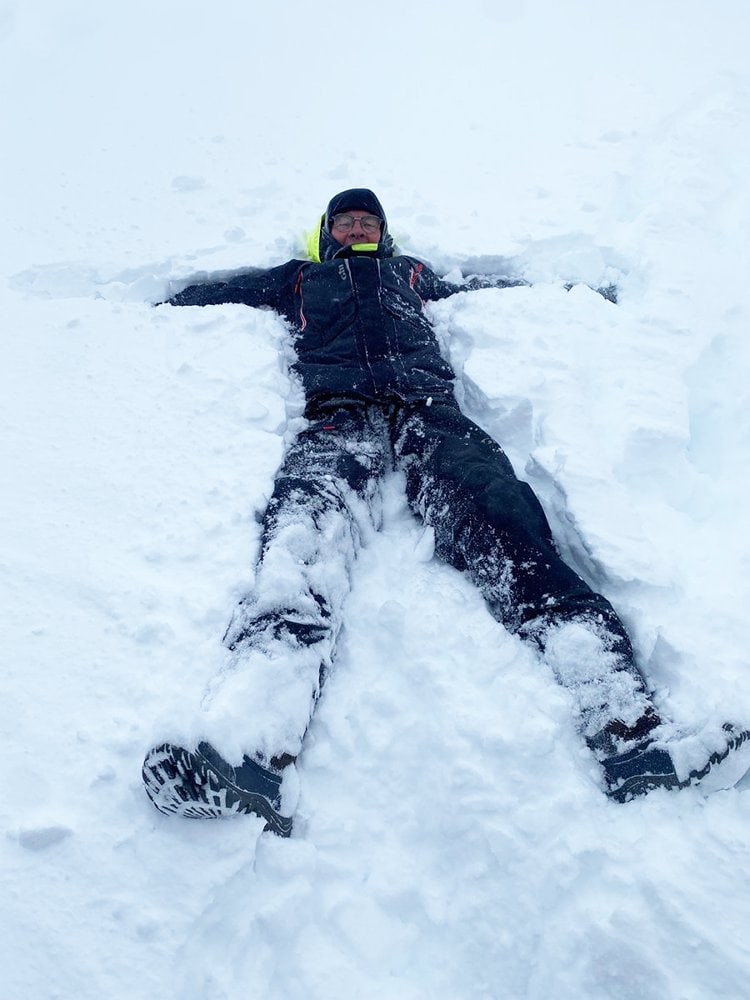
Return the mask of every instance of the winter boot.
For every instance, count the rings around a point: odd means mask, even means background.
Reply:
[[[634,744],[625,741],[620,752],[599,760],[604,772],[608,796],[618,802],[624,802],[658,788],[675,789],[697,786],[706,793],[732,787],[750,770],[750,732],[727,722],[722,728],[707,727],[698,734],[673,736],[660,739],[653,734]]]
[[[240,766],[234,767],[224,760],[210,744],[203,742],[193,751],[169,743],[153,748],[146,756],[142,772],[146,792],[156,808],[163,813],[192,818],[210,818],[252,813],[266,820],[265,829],[287,838],[292,833],[292,817],[283,815],[281,797],[282,767],[293,760],[273,762],[269,767],[245,755]]]

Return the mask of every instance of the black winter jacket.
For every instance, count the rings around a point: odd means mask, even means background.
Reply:
[[[293,368],[301,378],[308,400],[315,403],[327,398],[351,398],[373,401],[401,400],[412,403],[432,397],[452,397],[454,372],[441,353],[433,330],[424,315],[424,303],[470,289],[518,285],[525,282],[498,277],[474,277],[461,286],[444,281],[419,260],[406,256],[385,257],[354,254],[319,263],[296,260],[265,270],[251,270],[223,282],[192,285],[168,300],[174,306],[234,303],[274,309],[290,323],[295,336],[296,359]]]

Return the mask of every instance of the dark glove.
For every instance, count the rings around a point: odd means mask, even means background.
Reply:
[[[617,304],[618,300],[618,287],[613,283],[606,286],[595,289],[601,296],[612,303]]]
[[[591,288],[607,300],[615,304],[618,302],[618,287],[614,284],[610,284],[606,286],[595,288],[592,286],[586,286]],[[569,292],[577,283],[568,283],[564,286]]]

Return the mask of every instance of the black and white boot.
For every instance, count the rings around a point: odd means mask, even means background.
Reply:
[[[624,741],[619,752],[599,759],[604,773],[608,796],[618,802],[625,802],[659,788],[674,789],[697,787],[706,794],[735,786],[750,769],[750,731],[729,723],[719,727],[708,727],[695,734],[675,734],[659,738],[659,730],[655,730],[644,739],[636,743]]]
[[[284,837],[290,836],[292,829],[292,817],[284,814],[282,803],[282,766],[266,765],[246,756],[238,767],[231,766],[209,743],[202,742],[193,750],[166,743],[152,749],[145,758],[142,773],[146,792],[156,808],[163,813],[191,818],[212,818],[243,814],[256,814],[266,821],[265,829]]]

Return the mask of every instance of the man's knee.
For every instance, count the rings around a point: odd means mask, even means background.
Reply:
[[[283,527],[295,524],[300,528],[304,525],[313,526],[317,525],[324,514],[334,511],[347,515],[347,505],[341,492],[330,479],[317,480],[312,478],[289,475],[280,475],[274,485],[274,490],[263,516],[263,549],[267,545],[270,538],[274,538]]]

